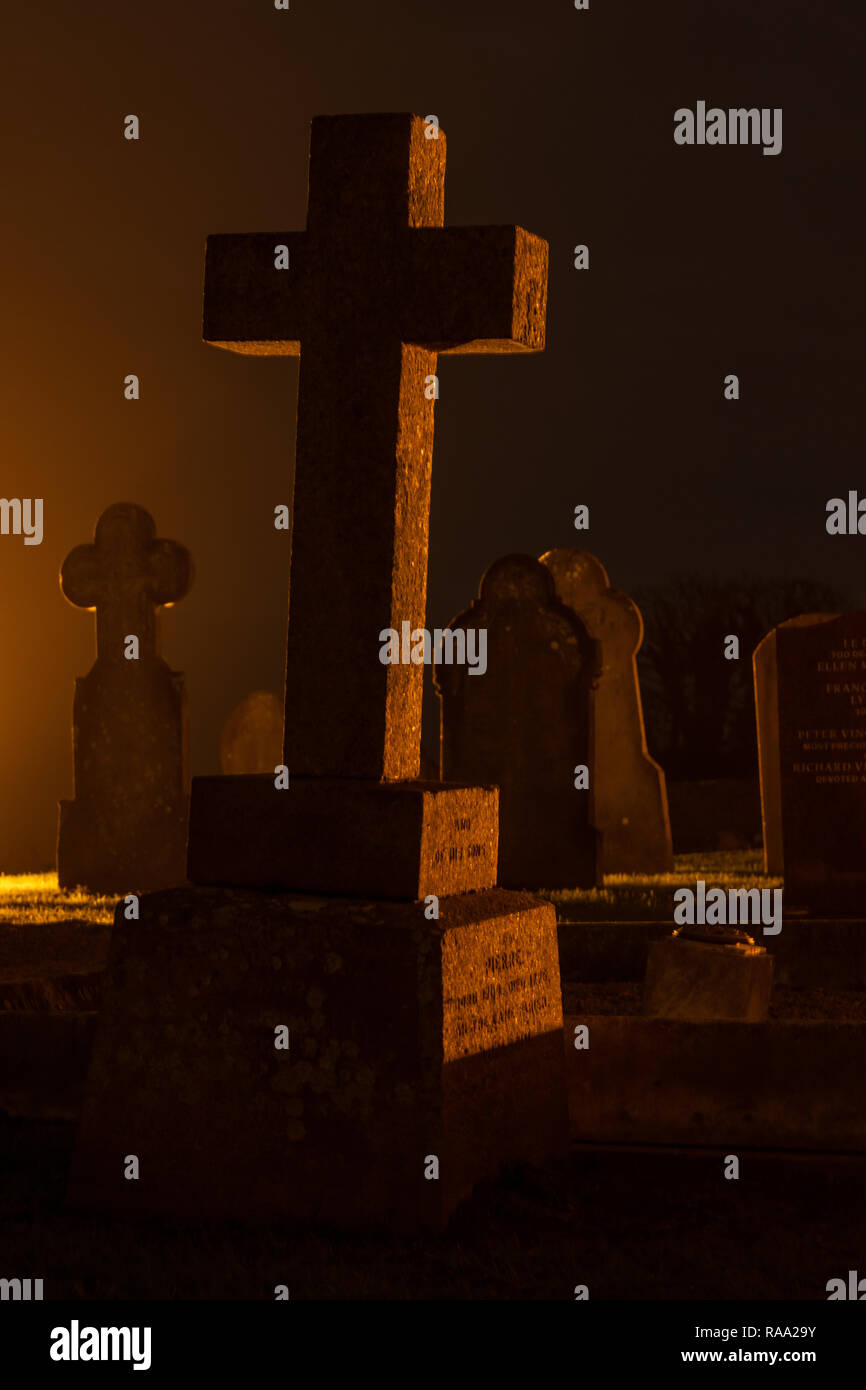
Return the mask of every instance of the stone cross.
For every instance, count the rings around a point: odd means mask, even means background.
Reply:
[[[97,610],[97,656],[100,661],[124,661],[124,639],[131,634],[139,638],[139,660],[146,661],[158,658],[156,608],[174,603],[186,594],[191,580],[191,562],[189,552],[177,542],[156,538],[154,521],[147,511],[135,504],[121,503],[109,507],[98,520],[93,543],[74,548],[64,561],[61,571],[61,588],[66,598],[75,606]]]
[[[501,351],[542,347],[547,247],[516,228],[443,230],[444,137],[414,116],[363,116],[313,121],[308,232],[209,239],[205,291],[205,338],[241,352],[302,353],[291,576],[285,751],[291,782],[267,773],[193,779],[188,874],[195,887],[142,897],[140,922],[118,918],[69,1189],[71,1203],[116,1211],[298,1221],[313,1213],[328,1227],[440,1228],[479,1181],[506,1163],[535,1163],[569,1150],[556,918],[552,905],[496,889],[497,789],[419,780],[421,665],[383,666],[381,629],[423,625],[436,352]],[[118,1136],[141,1157],[143,1183],[118,1183]],[[429,1152],[441,1162],[442,1181],[426,1182],[422,1162]],[[218,1164],[201,1165],[204,1151],[225,1156]],[[220,1046],[212,1047],[214,1020],[220,1020]]]
[[[537,351],[543,348],[546,304],[547,243],[516,226],[444,228],[445,135],[412,114],[318,117],[312,122],[307,231],[209,236],[207,243],[203,337],[211,344],[246,354],[301,356],[294,494],[286,691],[285,762],[297,776],[402,780],[418,777],[423,666],[381,664],[379,631],[424,626],[435,377],[437,354]]]
[[[156,608],[182,599],[191,582],[192,566],[188,550],[175,542],[156,538],[154,520],[144,509],[124,502],[108,508],[98,520],[93,544],[76,547],[61,567],[61,590],[72,604],[97,611],[97,660],[88,674],[76,681],[73,722],[75,800],[61,802],[57,858],[60,887],[84,886],[99,892],[132,892],[168,887],[184,881],[188,811],[186,705],[182,675],[171,670],[158,655]],[[138,638],[137,657],[125,639]]]

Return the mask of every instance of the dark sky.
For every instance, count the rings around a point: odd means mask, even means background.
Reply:
[[[551,241],[548,348],[541,356],[443,359],[434,462],[428,625],[442,625],[471,600],[483,569],[499,555],[578,543],[599,554],[617,585],[630,589],[682,570],[818,577],[864,599],[863,539],[825,536],[826,499],[865,485],[862,413],[865,14],[861,0],[596,1],[582,14],[567,0],[332,0],[294,0],[288,13],[263,0],[150,0],[145,4],[44,2],[5,11],[0,89],[4,185],[3,248],[2,496],[45,498],[45,538],[40,548],[0,535],[2,674],[0,871],[50,865],[59,797],[73,791],[70,730],[73,682],[93,660],[93,617],[64,603],[56,578],[61,561],[112,501],[137,501],[155,514],[159,532],[189,546],[198,571],[192,593],[163,619],[164,655],[187,673],[194,772],[216,771],[219,726],[242,695],[282,682],[288,546],[270,519],[290,490],[297,367],[292,361],[243,358],[202,345],[200,320],[204,238],[211,232],[302,228],[305,218],[307,123],[317,113],[400,111],[437,114],[448,138],[447,219],[454,223],[519,223]],[[701,99],[722,106],[783,107],[783,153],[772,159],[756,148],[679,148],[673,144],[673,110]],[[589,535],[571,529],[575,503],[591,506]],[[723,375],[740,374],[741,401],[722,400]],[[589,243],[590,272],[572,269],[574,243]],[[141,375],[142,400],[123,400],[123,376]],[[126,113],[141,117],[140,142],[121,138]],[[323,613],[323,642],[339,621]]]

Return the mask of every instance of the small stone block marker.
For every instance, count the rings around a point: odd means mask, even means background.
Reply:
[[[143,891],[185,882],[188,810],[187,717],[183,677],[168,667],[158,653],[157,608],[183,599],[192,581],[190,552],[176,542],[157,538],[153,518],[137,504],[121,503],[109,507],[98,520],[93,544],[76,547],[65,559],[60,578],[62,591],[72,605],[97,611],[97,659],[89,674],[76,681],[73,721],[75,800],[61,801],[57,861],[60,887],[82,886],[104,893]]]
[[[644,987],[644,1013],[651,1016],[699,1022],[718,1020],[765,1021],[768,1014],[773,972],[773,958],[746,933],[731,927],[684,927],[670,936],[654,942],[650,948]]]
[[[599,671],[593,691],[593,737],[590,761],[592,821],[601,836],[601,864],[603,873],[665,873],[674,866],[664,770],[648,755],[636,658],[643,639],[643,620],[639,608],[628,595],[611,587],[604,565],[590,552],[565,547],[547,553],[540,558],[553,575],[558,598],[576,613],[599,650]]]

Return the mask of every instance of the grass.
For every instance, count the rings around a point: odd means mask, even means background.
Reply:
[[[560,920],[667,920],[671,917],[673,891],[680,886],[693,886],[700,878],[709,886],[726,888],[781,887],[782,879],[764,876],[760,851],[737,851],[676,855],[672,872],[655,875],[607,875],[601,888],[544,890],[542,894],[555,904]],[[61,890],[55,873],[17,875],[0,875],[0,923],[11,925],[46,924],[79,921],[102,925],[112,923],[117,898],[90,894],[81,889]]]
[[[764,875],[762,852],[737,850],[676,855],[672,872],[657,875],[621,874],[605,876],[603,886],[595,889],[565,889],[546,891],[542,894],[556,905],[558,917],[562,920],[594,921],[611,920],[669,920],[672,914],[673,892],[678,887],[694,887],[697,879],[703,879],[708,887],[733,888],[773,888],[782,886],[782,879]]]
[[[58,887],[57,873],[0,875],[0,923],[8,925],[46,925],[59,922],[80,921],[95,924],[110,924],[113,920],[117,897],[101,896],[88,893],[82,889],[64,890]]]

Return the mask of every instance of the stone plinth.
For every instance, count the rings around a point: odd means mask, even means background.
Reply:
[[[295,891],[416,901],[428,896],[485,890],[496,883],[498,794],[496,788],[425,782],[382,783],[358,780],[290,778],[289,788],[277,789],[273,776],[200,777],[193,780],[189,849],[189,878],[195,883],[286,888]]]
[[[652,1016],[693,1021],[734,1020],[757,1022],[767,1018],[774,963],[764,948],[750,943],[719,945],[670,936],[652,944],[649,951],[644,992],[644,1013]]]
[[[554,909],[527,895],[496,891],[441,900],[439,921],[427,920],[423,905],[322,899],[237,890],[181,888],[142,897],[140,922],[126,922],[119,909],[70,1187],[71,1204],[131,1215],[167,1212],[186,1219],[205,1214],[401,1229],[441,1225],[476,1182],[506,1162],[541,1160],[567,1145],[561,1002]],[[124,1179],[125,1158],[139,1158],[139,1179]],[[289,1050],[275,1049],[275,1029],[288,1027]],[[424,1175],[438,1159],[438,1179]]]

